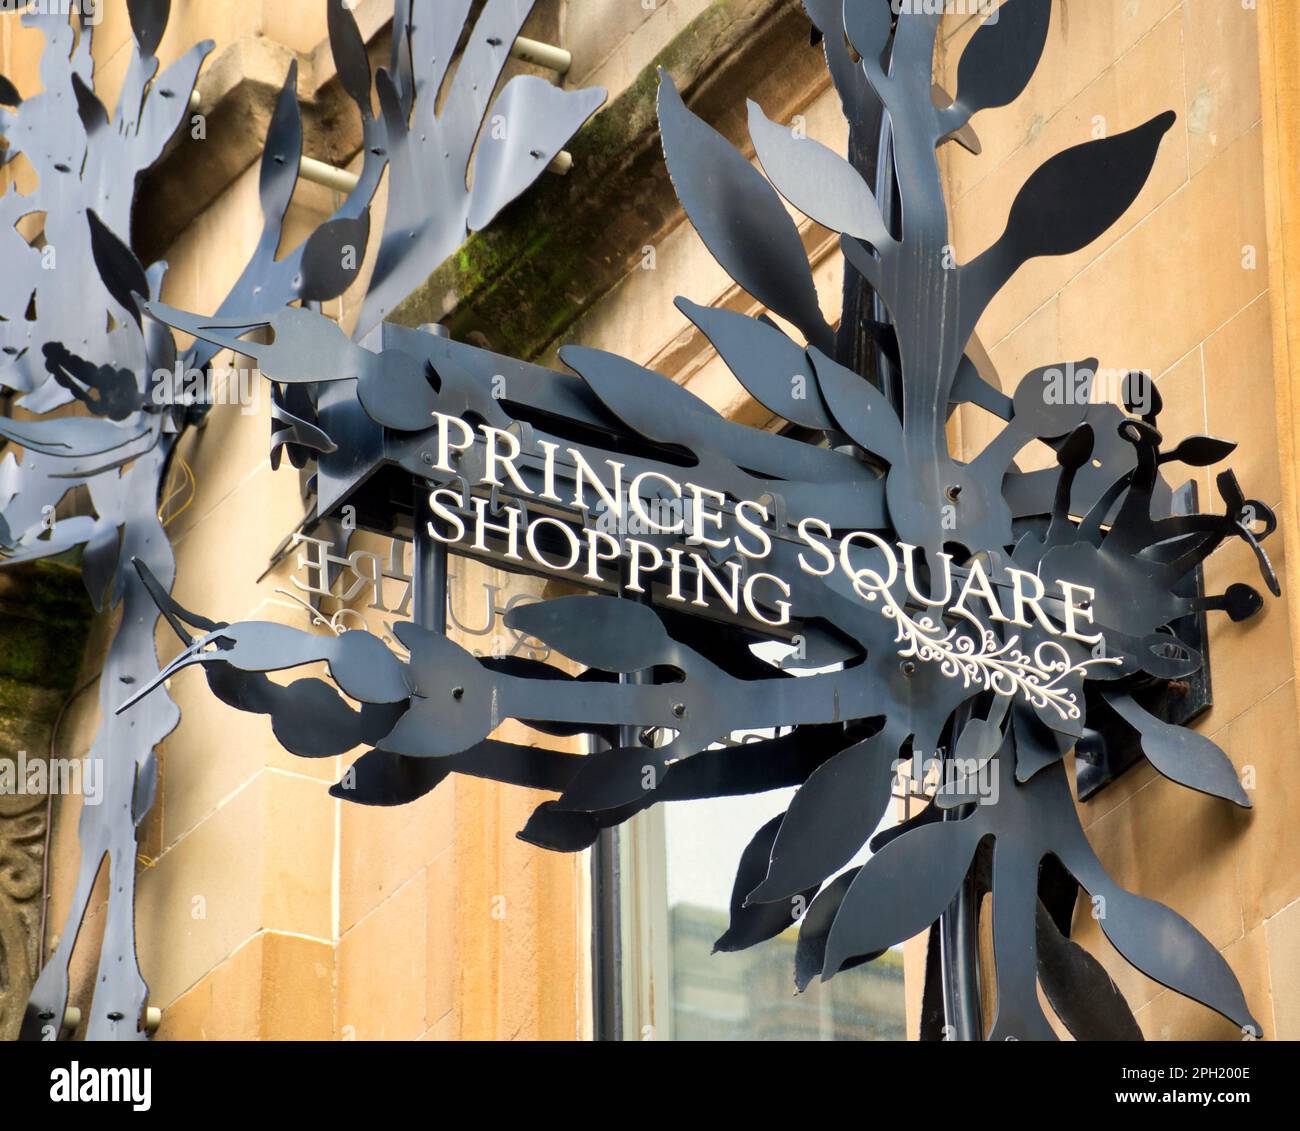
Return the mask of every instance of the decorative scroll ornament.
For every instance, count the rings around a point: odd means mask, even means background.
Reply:
[[[1034,707],[1051,707],[1064,721],[1083,718],[1077,690],[1063,685],[1070,681],[1080,681],[1091,666],[1123,664],[1119,658],[1101,658],[1074,663],[1067,649],[1054,641],[1042,641],[1029,656],[1020,647],[1019,635],[1004,640],[970,613],[958,613],[974,627],[975,636],[957,626],[948,630],[927,615],[913,620],[886,589],[880,592],[884,616],[897,624],[895,643],[906,646],[897,652],[900,658],[938,664],[944,675],[961,680],[964,688],[978,688],[1002,696],[1022,695]],[[868,601],[877,599],[874,593],[866,595]]]
[[[138,576],[181,642],[181,653],[116,708],[125,717],[148,709],[165,680],[198,666],[224,703],[269,716],[277,738],[296,755],[319,758],[364,749],[332,794],[356,804],[407,804],[457,772],[549,792],[519,835],[545,849],[581,851],[606,830],[661,802],[797,788],[784,816],[758,830],[739,862],[725,949],[756,945],[799,922],[795,985],[833,977],[932,927],[966,888],[991,916],[997,1008],[989,1038],[1053,1038],[1038,991],[1077,1038],[1136,1038],[1133,1015],[1102,966],[1068,936],[1081,891],[1105,902],[1101,928],[1120,955],[1152,978],[1258,1034],[1236,977],[1216,949],[1175,912],[1119,888],[1089,846],[1066,776],[1064,756],[1093,733],[1136,735],[1155,770],[1190,788],[1250,807],[1230,760],[1211,741],[1148,710],[1153,693],[1199,670],[1204,660],[1171,633],[1181,619],[1214,611],[1247,620],[1264,601],[1246,584],[1206,597],[1183,588],[1207,557],[1231,538],[1248,544],[1271,591],[1279,587],[1263,546],[1277,521],[1225,471],[1216,478],[1222,513],[1174,514],[1170,471],[1221,463],[1234,445],[1205,436],[1166,445],[1155,384],[1137,372],[1123,381],[1122,406],[1059,394],[1064,374],[1098,374],[1096,360],[1050,363],[1022,377],[1010,396],[967,355],[975,325],[993,297],[1029,259],[1084,249],[1128,211],[1148,178],[1172,113],[1056,155],[1032,175],[1012,204],[1004,234],[970,263],[954,264],[936,148],[968,134],[971,115],[1013,102],[1034,73],[1051,25],[1051,0],[1008,0],[964,47],[955,97],[937,104],[931,77],[940,15],[892,8],[887,0],[805,0],[852,130],[862,136],[884,109],[903,210],[889,215],[855,165],[750,106],[749,129],[763,172],[690,111],[666,73],[658,102],[668,170],[691,223],[736,283],[789,325],[678,301],[754,399],[792,426],[782,435],[727,421],[681,386],[613,354],[566,346],[561,374],[428,334],[384,325],[368,350],[308,309],[202,316],[159,304],[137,280],[142,317],[251,356],[283,393],[286,413],[316,429],[295,453],[318,468],[317,521],[325,525],[379,476],[419,482],[432,514],[418,534],[478,559],[593,590],[511,609],[505,622],[585,669],[577,676],[524,656],[476,657],[427,624],[394,624],[402,655],[364,631],[322,636],[277,624],[216,622],[178,607],[143,559]],[[990,641],[937,612],[900,616],[909,604],[863,601],[853,581],[882,567],[880,543],[914,548],[912,584],[925,593],[949,562],[1009,636]],[[823,317],[803,244],[783,200],[841,235],[847,270],[879,300],[879,319],[835,333]],[[993,775],[998,789],[969,804],[944,791],[902,826],[877,835],[899,759],[942,751],[955,766]],[[662,501],[690,503],[691,520],[659,522],[634,538],[596,528],[592,498],[614,507],[624,495],[642,520]],[[985,450],[966,462],[949,450],[948,415],[974,404],[1004,423]],[[600,749],[585,756],[493,738],[507,718],[560,738],[589,735]],[[855,370],[843,339],[870,333],[881,360],[878,384]],[[776,637],[798,639],[800,674],[761,659],[752,646]],[[1035,439],[1056,452],[1056,467],[1026,472],[1014,460]],[[416,230],[444,201],[410,198],[398,227]],[[278,684],[267,674],[324,662],[331,677]],[[717,745],[734,732],[768,730],[778,736],[742,746]],[[875,855],[861,868],[847,867],[868,840]]]

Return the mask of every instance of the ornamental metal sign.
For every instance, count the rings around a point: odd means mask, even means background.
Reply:
[[[1125,890],[1106,874],[1081,825],[1064,760],[1071,751],[1134,741],[1161,775],[1244,808],[1251,804],[1226,754],[1163,710],[1170,688],[1204,670],[1208,658],[1186,626],[1209,612],[1245,621],[1264,604],[1250,585],[1204,594],[1198,568],[1225,541],[1245,541],[1274,595],[1279,585],[1262,545],[1277,521],[1223,469],[1213,509],[1186,507],[1178,472],[1223,463],[1235,445],[1209,437],[1166,437],[1156,385],[1141,372],[1124,375],[1118,405],[1067,392],[1091,386],[1096,359],[1045,359],[1007,394],[972,360],[972,333],[987,305],[1027,261],[1086,248],[1126,212],[1147,180],[1172,113],[1058,154],[1031,175],[1012,203],[1003,235],[969,263],[954,262],[937,148],[970,140],[970,117],[1018,98],[1038,65],[1052,16],[1051,0],[1008,0],[978,28],[961,57],[955,96],[937,97],[931,70],[940,15],[881,2],[805,1],[850,126],[862,137],[887,120],[882,179],[748,105],[758,168],[687,108],[669,73],[660,75],[659,116],[668,170],[687,216],[716,260],[770,314],[757,317],[677,301],[749,393],[787,426],[765,431],[727,420],[681,386],[616,354],[569,345],[559,372],[378,320],[457,241],[518,191],[600,102],[589,92],[502,93],[501,113],[538,116],[527,159],[480,142],[468,201],[463,174],[502,52],[531,5],[489,0],[467,40],[456,83],[483,67],[474,95],[432,104],[469,4],[397,4],[395,67],[374,77],[383,119],[370,117],[371,76],[345,4],[329,4],[336,58],[372,138],[356,200],[312,237],[296,269],[250,264],[265,302],[241,294],[211,316],[171,308],[126,245],[124,225],[90,217],[85,241],[126,337],[152,361],[172,359],[171,330],[193,334],[200,368],[223,348],[252,357],[275,391],[274,453],[312,471],[312,511],[301,535],[332,543],[335,560],[351,561],[339,513],[350,507],[361,529],[412,530],[414,610],[385,640],[364,630],[325,634],[264,622],[223,623],[174,603],[165,537],[150,517],[171,441],[118,450],[184,420],[141,405],[146,371],[73,334],[46,356],[51,378],[95,415],[3,427],[44,484],[71,459],[101,514],[74,533],[134,622],[149,599],[181,640],[180,655],[157,670],[150,633],[131,638],[129,681],[111,659],[102,700],[110,737],[128,721],[153,744],[176,724],[163,683],[196,666],[225,704],[269,716],[278,741],[306,759],[365,750],[331,792],[352,804],[403,805],[459,773],[549,792],[519,835],[540,849],[574,852],[657,803],[798,788],[786,812],[757,831],[739,860],[724,951],[759,945],[799,922],[794,985],[840,976],[916,934],[931,932],[922,1035],[1053,1040],[1037,987],[1075,1038],[1141,1039],[1130,1008],[1099,962],[1070,938],[1075,903],[1086,892],[1114,949],[1150,977],[1258,1034],[1236,978],[1216,948],[1174,911]],[[586,592],[509,607],[505,625],[550,652],[473,655],[445,634],[448,556],[567,582]],[[385,161],[394,185],[376,278],[355,338],[309,306],[349,284],[342,251],[367,235],[365,204]],[[821,311],[804,247],[784,202],[841,236],[846,274],[870,293],[880,317],[833,329]],[[875,837],[901,760],[935,759],[943,781],[918,814]],[[128,810],[90,829],[78,918],[106,845],[128,844],[149,792],[127,788]],[[973,943],[982,906],[991,918],[997,1010],[987,1031],[980,1020]],[[1000,420],[999,433],[971,460],[953,454],[947,423],[965,405]],[[445,150],[437,130],[463,140],[444,198],[402,169]],[[29,1032],[66,1002],[66,953],[56,954],[31,999]],[[511,718],[559,740],[586,736],[594,752],[513,744],[492,737]],[[43,552],[24,513],[7,527],[14,559]],[[267,152],[294,149],[292,81]],[[769,663],[756,644],[799,640],[798,665]],[[277,683],[269,675],[323,661],[331,678]],[[274,166],[262,177],[281,214],[292,185]],[[1016,459],[1035,440],[1052,454],[1051,466],[1027,471]],[[865,331],[874,362],[859,365],[845,340]],[[107,747],[145,773],[152,750]],[[92,1035],[134,1035],[132,1012],[117,1029],[92,1019]],[[778,736],[735,744],[732,735],[768,728]],[[545,660],[552,652],[583,669],[577,676]],[[846,869],[869,841],[869,862]]]

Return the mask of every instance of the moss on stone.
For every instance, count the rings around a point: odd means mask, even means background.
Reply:
[[[83,586],[78,568],[65,558],[31,563],[6,571],[0,595],[0,714],[21,718],[36,702],[26,691],[65,692],[72,687],[82,661],[93,610]]]
[[[724,51],[745,35],[754,20],[772,7],[768,0],[719,0],[698,16],[658,53],[624,92],[582,129],[569,145],[575,165],[568,177],[545,177],[502,214],[487,231],[475,234],[392,312],[391,321],[410,326],[444,320],[453,337],[465,340],[483,332],[494,350],[513,357],[536,358],[612,285],[611,267],[641,249],[611,246],[606,231],[619,212],[633,206],[659,156],[657,105],[660,69],[667,71],[682,88],[707,74]]]

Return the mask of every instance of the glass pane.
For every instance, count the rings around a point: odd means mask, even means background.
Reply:
[[[711,953],[714,943],[727,930],[729,905],[736,866],[746,845],[763,825],[788,807],[794,789],[750,797],[675,803],[664,806],[669,978],[671,989],[670,1034],[679,1040],[905,1040],[903,959],[901,947],[872,963],[838,974],[829,984],[813,983],[803,995],[794,993],[794,955],[798,929],[794,924],[779,937],[737,953]],[[870,856],[866,849],[847,868],[861,863]],[[894,822],[892,807],[884,823]]]

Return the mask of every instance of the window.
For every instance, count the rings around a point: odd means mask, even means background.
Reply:
[[[794,981],[797,923],[774,939],[735,953],[713,952],[715,942],[727,930],[732,889],[740,856],[757,831],[788,807],[794,788],[751,796],[665,803],[639,815],[607,837],[605,850],[592,854],[597,907],[596,986],[597,1035],[606,1039],[745,1040],[905,1040],[903,961],[901,948],[796,995]],[[771,732],[732,735],[732,743],[774,736]],[[871,853],[865,848],[846,868],[862,864]],[[897,815],[892,805],[882,825],[893,825]]]

